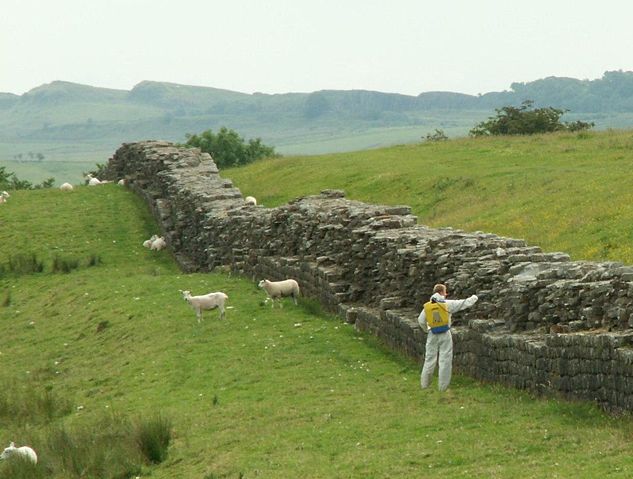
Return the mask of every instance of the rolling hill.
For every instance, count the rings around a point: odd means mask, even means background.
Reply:
[[[121,143],[150,139],[184,141],[186,134],[228,126],[247,138],[259,137],[283,154],[317,154],[365,149],[416,142],[436,128],[441,129],[450,137],[464,136],[478,122],[494,114],[494,109],[509,104],[518,104],[527,99],[535,100],[535,105],[569,109],[568,118],[595,122],[598,129],[629,127],[633,125],[633,72],[612,71],[596,81],[551,77],[526,83],[513,83],[508,91],[487,93],[475,96],[451,92],[424,92],[417,96],[359,90],[342,91],[326,90],[307,93],[249,94],[215,88],[146,81],[140,83],[129,91],[100,88],[59,81],[37,87],[22,95],[0,93],[0,161],[19,176],[37,182],[49,176],[65,181],[79,182],[82,172],[93,168],[96,163],[104,163]]]

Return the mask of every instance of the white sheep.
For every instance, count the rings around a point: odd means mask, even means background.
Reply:
[[[281,297],[292,296],[295,306],[297,303],[297,298],[300,293],[299,284],[293,279],[287,279],[282,281],[272,282],[266,279],[259,281],[258,287],[265,290],[272,301],[272,307],[274,308],[274,299],[278,297],[281,301]]]
[[[4,196],[0,195],[0,204],[5,203],[6,203],[7,200],[6,199]]]
[[[159,237],[155,234],[154,234],[147,240],[146,240],[142,243],[144,247],[149,248],[147,249],[151,248],[152,243]]]
[[[6,191],[2,191],[1,195],[5,198],[9,198],[10,196],[10,194]]]
[[[257,201],[255,197],[251,196],[247,196],[244,200],[246,204],[255,206],[257,205]]]
[[[102,184],[102,183],[98,178],[92,177],[91,177],[88,182],[88,185],[91,186],[96,186]]]
[[[180,290],[184,298],[192,307],[196,313],[198,322],[200,323],[202,319],[202,311],[218,308],[220,313],[219,319],[223,319],[225,315],[225,309],[224,305],[226,300],[228,300],[228,295],[222,292],[213,292],[205,295],[191,296],[190,291],[184,291]]]
[[[119,179],[117,183],[117,184],[121,186],[125,186],[126,184],[126,180],[124,179]]]
[[[37,463],[37,454],[31,447],[25,446],[17,447],[16,449],[14,442],[11,442],[9,446],[0,454],[0,459],[8,459],[12,457],[21,457],[29,460],[34,463]]]
[[[153,241],[150,246],[150,250],[157,251],[164,249],[167,245],[163,237],[158,237],[153,240]]]
[[[61,185],[60,186],[60,190],[65,191],[71,191],[74,189],[73,185],[67,182],[66,182]]]

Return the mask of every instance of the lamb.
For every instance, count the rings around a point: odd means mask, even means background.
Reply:
[[[2,191],[1,195],[5,198],[9,198],[10,196],[10,194],[6,191]]]
[[[274,302],[275,298],[280,298],[287,296],[292,296],[295,306],[297,303],[297,298],[300,293],[299,284],[293,279],[287,279],[282,281],[272,282],[266,279],[259,281],[258,287],[263,289],[267,292],[268,296],[272,301],[272,306],[274,309]]]
[[[167,245],[163,237],[156,237],[150,246],[150,250],[157,251],[164,249]]]
[[[5,203],[6,203],[6,198],[4,196],[0,195],[0,204]]]
[[[196,313],[198,323],[200,323],[202,319],[202,311],[218,308],[220,313],[219,319],[224,319],[225,313],[225,309],[224,305],[226,300],[228,300],[228,295],[222,292],[213,292],[205,295],[191,296],[190,291],[184,291],[180,290],[184,298],[192,307]]]
[[[251,196],[247,196],[244,200],[246,204],[255,206],[257,205],[257,201],[255,197]]]
[[[60,190],[65,191],[72,191],[74,188],[72,184],[66,182],[61,185],[60,186]]]
[[[9,446],[0,454],[0,459],[8,459],[12,457],[21,457],[29,460],[34,463],[37,463],[37,454],[31,447],[25,446],[17,447],[16,449],[14,442],[11,442]]]

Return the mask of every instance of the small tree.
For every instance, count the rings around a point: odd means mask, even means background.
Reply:
[[[422,138],[426,140],[426,141],[435,142],[442,141],[446,141],[448,140],[448,136],[446,135],[442,129],[435,129],[434,133],[427,133],[425,137]]]
[[[43,181],[39,184],[35,185],[31,182],[27,180],[22,180],[18,178],[14,172],[8,172],[4,166],[0,166],[0,190],[23,190],[44,188],[48,188],[52,187],[55,180],[51,177]]]
[[[210,129],[198,134],[187,134],[185,146],[197,147],[211,155],[219,168],[224,168],[236,166],[242,166],[262,158],[280,156],[274,152],[274,148],[263,144],[260,138],[250,139],[247,144],[244,139],[234,130],[222,127],[217,134]]]
[[[520,107],[506,106],[495,110],[497,115],[479,123],[469,132],[471,136],[510,135],[524,135],[562,131],[577,131],[589,129],[595,124],[578,121],[571,123],[562,123],[559,118],[568,110],[559,109],[551,107],[539,108],[533,108],[533,101],[525,100]]]

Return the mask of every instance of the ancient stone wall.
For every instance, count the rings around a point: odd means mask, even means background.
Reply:
[[[618,263],[572,262],[565,253],[546,253],[522,241],[484,233],[469,233],[448,228],[435,229],[420,225],[407,206],[371,205],[346,199],[341,191],[329,190],[318,195],[300,198],[278,208],[245,205],[241,192],[228,179],[222,179],[210,156],[195,149],[183,149],[166,142],[150,141],[123,145],[110,160],[105,171],[109,179],[125,178],[129,186],[146,199],[181,267],[187,271],[208,271],[223,265],[254,279],[298,279],[304,295],[320,300],[323,305],[357,327],[377,335],[395,349],[421,360],[426,336],[415,321],[435,282],[447,282],[453,297],[465,297],[474,293],[481,297],[476,306],[454,317],[455,367],[473,377],[540,392],[593,400],[610,409],[633,409],[633,268]]]

